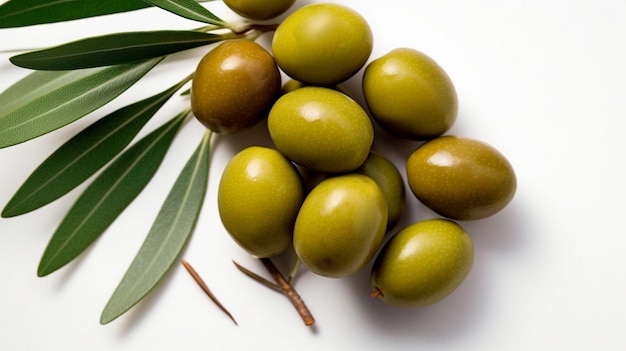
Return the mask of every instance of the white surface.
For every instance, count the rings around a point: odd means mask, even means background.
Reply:
[[[475,266],[466,281],[453,295],[438,304],[419,310],[399,310],[370,299],[367,271],[342,281],[301,273],[295,285],[318,321],[315,327],[307,330],[285,298],[260,286],[235,271],[231,258],[262,273],[264,269],[240,250],[225,233],[217,217],[215,189],[222,169],[232,153],[252,143],[268,144],[262,125],[239,136],[215,138],[209,194],[196,231],[184,254],[239,322],[238,328],[216,309],[181,267],[177,265],[162,285],[135,309],[107,326],[98,325],[100,313],[142,242],[170,186],[203,132],[195,121],[186,125],[156,176],[141,195],[85,254],[68,266],[46,278],[36,278],[36,267],[49,237],[77,195],[79,190],[44,208],[20,217],[0,220],[0,350],[140,350],[158,349],[203,350],[267,349],[286,350],[530,350],[550,347],[557,350],[625,350],[626,241],[621,220],[626,212],[623,182],[626,172],[623,153],[626,149],[624,87],[626,79],[626,2],[618,0],[586,1],[354,1],[341,1],[357,10],[370,22],[375,34],[374,58],[398,46],[408,46],[429,54],[445,68],[456,85],[460,103],[459,119],[450,134],[476,137],[492,144],[508,157],[518,174],[518,193],[508,208],[490,219],[462,224],[476,241]],[[19,146],[0,150],[0,206],[4,206],[29,173],[67,138],[107,112],[165,88],[191,71],[201,51],[196,50],[160,68],[114,103],[71,126]],[[198,25],[159,11],[149,11],[40,27],[0,30],[0,48],[47,46],[90,35],[136,29],[192,28]],[[378,132],[376,146],[403,167],[403,161],[417,143],[394,140]],[[8,54],[0,55],[0,86],[3,90],[28,72],[9,65]],[[407,193],[409,215],[403,223],[434,216]],[[180,109],[185,100],[175,99],[165,107],[149,125],[150,130]],[[234,19],[221,3],[207,3],[219,16]],[[347,84],[352,89],[358,88],[358,76]],[[285,270],[289,257],[276,261]]]

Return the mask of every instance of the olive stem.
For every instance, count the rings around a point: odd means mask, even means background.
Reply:
[[[384,296],[382,292],[378,289],[375,290],[370,293],[371,298],[375,298],[379,296]]]
[[[291,283],[293,282],[297,274],[301,262],[299,258],[297,256],[294,262],[289,275],[287,279],[288,282]]]
[[[306,326],[312,326],[315,322],[314,318],[306,306],[304,302],[300,296],[290,284],[283,276],[269,258],[261,258],[260,260],[274,279],[284,293],[296,309],[303,321]]]
[[[232,27],[230,28],[234,34],[243,34],[247,33],[251,31],[260,31],[262,35],[262,33],[274,31],[278,28],[279,24],[278,23],[274,24],[259,24],[251,23],[253,24],[248,24],[241,27],[237,28]]]
[[[208,287],[204,281],[192,266],[186,261],[182,260],[183,265],[192,277],[209,298],[233,321],[235,325],[239,325],[238,324],[232,315],[220,302]]]
[[[178,89],[182,88],[182,86],[183,86],[187,83],[193,79],[194,73],[192,72],[184,78],[178,83]]]

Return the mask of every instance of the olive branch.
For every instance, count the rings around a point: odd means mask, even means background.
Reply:
[[[12,64],[34,71],[0,94],[0,149],[23,143],[64,127],[105,106],[139,81],[167,57],[183,51],[231,39],[242,38],[253,40],[263,33],[275,30],[276,24],[249,24],[237,27],[221,19],[194,0],[145,0],[104,1],[90,0],[62,2],[47,0],[9,0],[0,6],[0,28],[14,28],[109,15],[155,7],[202,24],[199,28],[188,30],[163,30],[113,33],[82,39],[57,46],[18,54],[9,58]],[[115,220],[142,191],[157,171],[182,125],[191,115],[190,109],[186,108],[150,133],[137,140],[137,135],[163,105],[177,94],[186,99],[185,85],[193,78],[191,74],[162,92],[123,107],[101,118],[65,142],[33,171],[2,210],[2,218],[20,216],[52,203],[97,174],[75,202],[52,235],[39,263],[38,276],[46,276],[60,269],[83,253]],[[212,132],[207,130],[183,168],[164,202],[144,243],[105,307],[100,320],[102,324],[109,323],[129,310],[155,288],[177,260],[193,232],[202,207],[207,187]]]

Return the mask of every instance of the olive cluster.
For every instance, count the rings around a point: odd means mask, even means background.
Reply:
[[[191,88],[191,101],[194,114],[206,127],[218,133],[234,133],[252,126],[267,117],[268,132],[276,148],[251,146],[236,154],[223,171],[218,190],[219,214],[225,228],[237,243],[255,257],[273,257],[292,247],[302,263],[313,272],[326,277],[344,277],[359,271],[375,258],[371,275],[373,294],[389,304],[404,306],[424,306],[440,300],[452,292],[467,276],[473,261],[473,241],[455,220],[473,220],[491,216],[506,206],[515,194],[516,180],[512,167],[503,155],[489,145],[479,140],[444,135],[456,121],[458,105],[455,89],[449,77],[435,61],[417,50],[401,47],[367,63],[373,49],[373,34],[366,20],[352,9],[339,4],[311,4],[296,10],[277,27],[272,40],[272,54],[251,40],[236,40],[225,42],[209,52],[198,65]],[[391,135],[422,142],[406,161],[406,178],[411,191],[422,203],[443,217],[414,223],[394,234],[384,243],[385,235],[397,224],[405,210],[405,189],[402,174],[390,160],[372,150],[374,133],[373,120]],[[362,106],[337,86],[364,67],[362,85],[366,106]],[[261,15],[241,1],[236,12],[251,18],[272,17],[290,7],[293,1],[270,15]],[[305,184],[303,173],[312,171],[326,176],[316,184]],[[281,69],[291,80],[281,89]],[[232,8],[237,1],[226,1]]]

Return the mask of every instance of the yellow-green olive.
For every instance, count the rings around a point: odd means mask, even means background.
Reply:
[[[497,150],[485,142],[473,139],[453,136],[443,136],[427,142],[418,147],[408,158],[406,168],[409,187],[418,199],[426,206],[443,216],[458,220],[473,220],[488,217],[500,211],[512,200],[516,190],[516,178],[513,168],[506,158]]]
[[[237,243],[255,257],[271,257],[284,252],[291,244],[294,223],[301,204],[304,199],[304,188],[301,177],[294,165],[275,149],[257,146],[252,146],[241,151],[233,157],[224,170],[218,188],[218,210],[224,227]]]
[[[405,189],[403,180],[400,172],[390,160],[379,154],[372,151],[362,166],[357,169],[356,172],[364,174],[374,179],[381,188],[384,194],[388,204],[388,221],[387,230],[393,228],[398,222],[404,212],[405,206]]]
[[[288,158],[303,167],[322,172],[337,173],[353,171],[365,161],[369,153],[374,137],[372,124],[370,118],[360,105],[344,94],[332,89],[319,87],[302,87],[280,97],[269,111],[268,126],[270,136],[277,148]]]
[[[376,258],[372,269],[371,278],[373,291],[372,296],[377,296],[386,303],[401,307],[419,307],[436,303],[451,294],[465,279],[469,273],[473,264],[474,252],[472,240],[466,232],[457,224],[451,221],[442,219],[432,219],[415,223],[407,227],[396,234],[385,244]]]
[[[280,24],[274,35],[272,43],[272,51],[277,63],[286,74],[292,78],[311,85],[332,86],[340,83],[351,77],[362,68],[367,61],[371,53],[373,45],[373,36],[369,25],[362,16],[350,8],[338,4],[323,3],[304,6],[291,14]]]
[[[365,70],[362,82],[364,97],[372,115],[379,125],[391,133],[400,137],[418,140],[425,140],[442,135],[453,125],[457,116],[458,104],[456,92],[452,82],[443,69],[431,58],[419,51],[406,48],[400,48],[391,51],[385,55],[371,62]]]
[[[314,187],[305,200],[298,214],[294,230],[294,248],[301,261],[309,270],[326,277],[343,277],[357,272],[371,260],[382,243],[387,225],[387,204],[381,189],[372,178],[356,173],[327,178]]]

